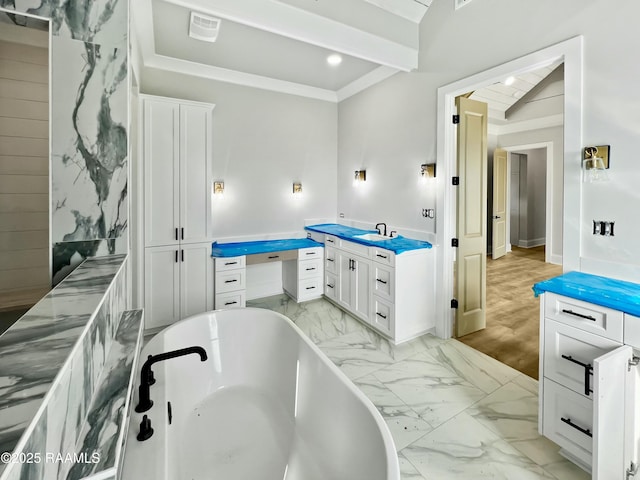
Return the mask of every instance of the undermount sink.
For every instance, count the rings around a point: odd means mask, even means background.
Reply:
[[[388,240],[391,238],[386,236],[378,234],[368,233],[370,234],[357,235],[353,237],[355,238],[368,241],[375,241],[373,242],[380,241]]]

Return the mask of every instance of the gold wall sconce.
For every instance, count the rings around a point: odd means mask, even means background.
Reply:
[[[431,163],[429,164],[422,164],[421,167],[421,176],[425,178],[434,178],[436,174],[436,165],[435,163]]]
[[[366,170],[356,170],[355,173],[354,180],[354,184],[356,184],[361,183],[366,181]]]
[[[602,146],[595,146],[585,147],[583,153],[583,158],[584,182],[593,182],[608,181],[608,176],[606,170],[609,169],[610,164],[610,160],[609,156],[610,152],[610,145],[606,145]]]
[[[215,181],[213,191],[214,195],[223,196],[224,192],[224,182],[220,181]]]
[[[301,195],[302,193],[302,184],[298,182],[294,182],[296,183],[293,183],[293,187],[292,190],[294,195]]]

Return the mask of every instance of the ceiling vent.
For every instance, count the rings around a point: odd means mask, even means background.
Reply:
[[[472,0],[454,0],[455,2],[455,9],[458,9],[470,3],[471,3]]]
[[[212,43],[216,41],[219,33],[221,20],[217,18],[211,17],[198,13],[192,11],[190,17],[189,36],[196,39]]]

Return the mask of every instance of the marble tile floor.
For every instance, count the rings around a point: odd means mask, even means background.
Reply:
[[[537,433],[538,386],[536,381],[504,364],[453,339],[446,341],[427,335],[399,346],[394,346],[357,320],[323,299],[298,304],[284,295],[246,302],[248,306],[271,309],[287,316],[361,389],[376,406],[388,424],[397,448],[403,480],[493,479],[516,480],[550,479],[567,480],[587,480],[591,476],[558,454],[559,447]]]

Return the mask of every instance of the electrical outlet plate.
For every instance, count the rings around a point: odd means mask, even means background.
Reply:
[[[455,4],[455,8],[456,10],[470,3],[473,0],[454,0]]]

